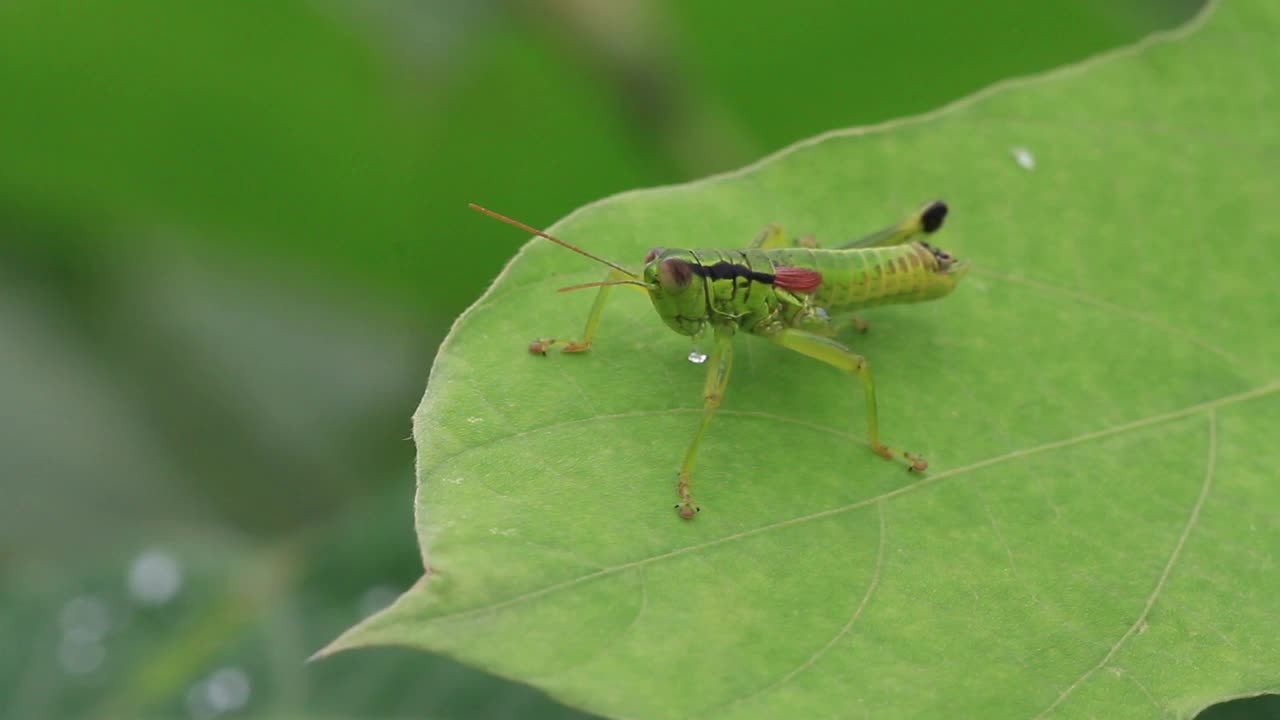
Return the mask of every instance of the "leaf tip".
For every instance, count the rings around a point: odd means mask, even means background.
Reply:
[[[325,659],[342,651],[371,646],[396,644],[397,631],[409,604],[423,592],[426,582],[434,572],[428,567],[423,576],[410,588],[389,605],[361,620],[341,633],[332,641],[309,656],[305,662],[309,663]]]

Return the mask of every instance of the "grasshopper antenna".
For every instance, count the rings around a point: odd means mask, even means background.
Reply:
[[[627,285],[636,286],[647,290],[647,286],[643,283],[636,280],[616,280],[612,281],[591,282],[559,288],[557,292],[567,292],[586,288],[610,286],[621,285]]]
[[[557,238],[543,231],[530,226],[494,211],[483,207],[475,203],[468,203],[471,208],[501,221],[551,241],[584,256],[606,265],[632,278],[638,278],[636,274],[615,263],[597,256],[578,247]]]

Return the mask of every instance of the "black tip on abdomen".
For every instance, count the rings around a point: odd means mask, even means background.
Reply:
[[[948,206],[942,201],[938,200],[928,205],[921,213],[921,220],[922,228],[925,233],[933,233],[941,227],[948,212]]]

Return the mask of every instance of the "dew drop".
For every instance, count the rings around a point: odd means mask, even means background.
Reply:
[[[152,548],[140,553],[131,564],[128,575],[128,587],[135,600],[142,604],[156,606],[170,602],[181,588],[183,582],[181,565],[173,553],[160,549]]]
[[[1014,147],[1009,149],[1017,163],[1023,168],[1027,170],[1033,170],[1036,165],[1036,159],[1030,150],[1024,147]]]
[[[688,361],[695,364],[703,364],[707,359],[707,354],[697,349],[693,349],[688,355]]]

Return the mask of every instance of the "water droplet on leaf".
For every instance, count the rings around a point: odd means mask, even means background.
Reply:
[[[1016,162],[1023,168],[1027,170],[1034,170],[1036,163],[1036,159],[1029,149],[1022,147],[1013,147],[1010,150]]]

